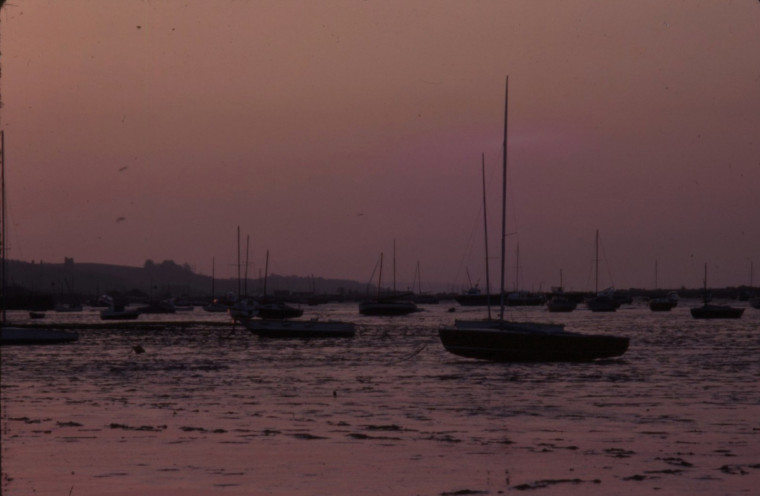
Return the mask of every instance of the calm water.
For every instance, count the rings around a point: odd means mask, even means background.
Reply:
[[[164,495],[168,494],[285,495],[369,494],[387,495],[538,494],[754,494],[760,482],[760,310],[748,308],[740,321],[695,321],[688,315],[689,301],[669,313],[653,313],[643,306],[630,306],[612,314],[594,314],[580,309],[570,314],[549,314],[540,308],[510,314],[514,318],[563,322],[573,331],[630,335],[632,345],[622,359],[586,364],[498,364],[459,358],[444,351],[437,336],[437,327],[459,318],[484,316],[484,310],[446,312],[457,304],[447,301],[412,316],[387,318],[360,317],[355,304],[306,307],[306,318],[318,314],[359,323],[358,336],[349,340],[285,341],[260,339],[243,330],[211,326],[159,331],[83,330],[77,344],[47,347],[7,347],[2,350],[2,460],[4,495]],[[140,320],[224,320],[223,316],[197,311],[165,317],[141,316]],[[48,320],[98,320],[95,311],[76,314],[48,314]],[[138,343],[147,351],[141,355],[131,351]]]

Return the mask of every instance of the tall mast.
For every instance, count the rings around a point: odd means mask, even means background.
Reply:
[[[508,91],[509,77],[507,76],[506,81],[505,94],[503,150],[503,162],[502,167],[503,171],[502,186],[502,220],[501,227],[502,231],[501,236],[501,266],[500,289],[500,320],[504,320],[505,290],[505,263],[506,241],[506,215],[507,193],[507,140],[508,118]]]
[[[491,320],[490,284],[490,277],[488,247],[488,229],[487,214],[486,191],[485,164],[485,160],[484,153],[482,153],[482,176],[483,198],[483,212],[484,230],[485,258],[486,280],[486,298],[488,315],[488,319]]]
[[[0,129],[0,159],[1,163],[0,174],[0,192],[2,196],[0,210],[0,224],[0,251],[1,263],[0,270],[3,272],[0,276],[2,287],[2,300],[0,304],[2,311],[1,317],[4,324],[6,321],[6,242],[6,205],[5,182],[5,154],[4,131]]]
[[[264,280],[264,287],[263,294],[265,298],[267,294],[268,267],[269,261],[269,250],[267,250],[266,253],[265,269]]]
[[[245,261],[244,280],[244,294],[247,298],[248,295],[247,290],[248,275],[249,257],[249,247],[250,237],[251,236],[247,235],[246,242],[246,257]]]
[[[237,291],[238,299],[240,299],[241,293],[241,266],[240,243],[240,228],[241,227],[237,226]]]
[[[658,279],[658,262],[659,261],[655,260],[655,289],[657,289],[659,288]]]
[[[393,245],[393,293],[395,296],[396,292],[396,242],[394,238]]]
[[[519,243],[517,243],[516,247],[516,251],[515,274],[515,292],[519,291],[520,287],[519,281],[520,261],[520,256]]]
[[[215,259],[216,258],[212,257],[212,274],[211,285],[211,289],[212,303],[215,298]]]
[[[598,275],[599,255],[599,232],[597,228],[595,236],[595,293],[598,294]]]

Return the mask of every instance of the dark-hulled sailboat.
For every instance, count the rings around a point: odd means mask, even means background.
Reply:
[[[589,361],[601,358],[615,357],[624,354],[630,342],[627,337],[604,335],[588,335],[567,331],[560,325],[525,322],[512,322],[504,320],[504,280],[506,223],[507,141],[508,77],[507,79],[505,102],[503,151],[501,270],[500,313],[499,319],[486,322],[472,327],[469,321],[468,325],[442,326],[439,330],[439,336],[445,349],[453,354],[466,357],[494,361],[516,362],[521,361]]]

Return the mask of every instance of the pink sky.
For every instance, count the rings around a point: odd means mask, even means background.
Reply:
[[[396,239],[398,286],[409,286],[419,260],[424,286],[437,282],[458,290],[468,285],[465,271],[484,284],[480,156],[486,154],[492,256],[498,255],[504,78],[510,79],[508,279],[513,287],[516,244],[520,245],[520,286],[529,290],[558,284],[561,269],[568,289],[593,290],[594,231],[599,228],[603,244],[602,285],[654,287],[654,261],[659,263],[659,286],[701,286],[703,265],[707,262],[712,286],[748,284],[753,265],[755,286],[760,282],[760,1],[711,1],[381,1],[120,2],[19,0],[5,4],[0,12],[2,127],[5,131],[11,259],[98,262],[141,266],[147,260],[173,259],[208,274],[214,256],[219,276],[234,275],[236,227],[250,236],[253,274],[261,268],[268,248],[274,273],[368,280],[381,250],[389,260]],[[494,281],[499,260],[492,260]]]

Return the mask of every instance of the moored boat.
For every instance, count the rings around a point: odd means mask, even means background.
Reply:
[[[470,320],[460,319],[456,319],[453,327],[460,329],[499,329],[511,331],[528,332],[532,331],[550,333],[562,332],[565,328],[564,324],[540,322],[520,321],[493,319]]]
[[[339,321],[314,319],[310,320],[255,319],[242,320],[243,325],[255,335],[270,338],[341,338],[354,337],[356,330],[355,323]]]
[[[128,309],[125,305],[119,304],[113,304],[108,308],[101,311],[100,316],[101,320],[134,320],[138,318],[141,312],[135,309]]]
[[[614,288],[607,288],[607,289],[586,300],[585,303],[588,309],[593,312],[615,312],[620,306],[620,302],[614,297]]]
[[[700,307],[694,307],[690,309],[692,317],[698,319],[739,319],[743,314],[744,308],[732,307],[728,305],[710,304],[711,297],[707,290],[707,265],[705,262],[704,269],[703,305]]]
[[[39,345],[56,344],[77,341],[79,333],[53,329],[29,328],[12,326],[7,324],[6,305],[6,252],[7,244],[6,205],[5,176],[5,148],[4,131],[0,129],[0,195],[2,199],[0,207],[0,345]],[[30,318],[35,318],[34,313],[39,316],[37,312],[30,312]]]
[[[500,315],[498,319],[483,321],[456,321],[454,326],[442,326],[439,330],[439,337],[444,348],[450,353],[464,357],[495,361],[516,362],[527,361],[531,362],[576,361],[588,361],[619,356],[626,352],[630,340],[626,337],[602,335],[588,335],[566,331],[561,324],[530,322],[513,322],[504,319],[505,298],[501,296],[500,301]],[[502,175],[502,226],[500,295],[504,295],[507,170],[507,98],[505,98],[504,133]]]
[[[271,300],[273,301],[264,300],[256,304],[257,316],[263,319],[290,319],[299,317],[303,315],[303,309],[291,306],[284,302]]]
[[[394,290],[392,294],[388,296],[379,294],[382,286],[383,253],[381,253],[379,260],[379,269],[377,292],[377,297],[373,299],[360,302],[359,307],[359,313],[363,315],[374,316],[396,316],[405,315],[419,311],[417,305],[410,299],[406,299],[406,297],[411,297],[411,294],[396,294],[395,289],[395,268],[394,271]],[[395,267],[395,241],[394,243],[394,269]]]
[[[380,298],[379,299],[363,301],[359,305],[359,314],[371,316],[395,316],[411,314],[420,310],[413,301],[392,298]]]
[[[547,308],[550,312],[571,312],[575,310],[577,306],[576,302],[565,296],[559,295],[555,295],[548,300],[546,304]]]
[[[696,307],[689,309],[693,318],[702,319],[739,319],[743,314],[745,308],[732,307],[728,305],[720,305],[705,303],[700,307]]]
[[[4,345],[39,345],[69,343],[79,340],[78,333],[54,329],[26,328],[7,326],[0,326],[0,344]]]
[[[650,310],[655,311],[669,311],[677,306],[679,301],[679,297],[677,293],[673,292],[669,292],[667,296],[663,297],[659,297],[653,298],[649,300],[649,304]]]
[[[460,356],[494,361],[517,362],[542,362],[565,361],[580,362],[622,356],[629,347],[629,339],[625,337],[605,335],[590,335],[566,331],[554,332],[543,332],[531,329],[523,331],[515,330],[482,328],[462,330],[456,327],[441,327],[439,331],[439,336],[446,351]]]

